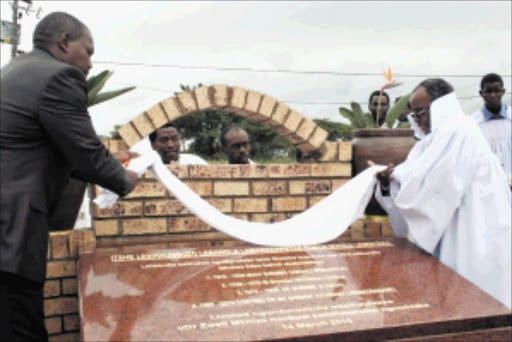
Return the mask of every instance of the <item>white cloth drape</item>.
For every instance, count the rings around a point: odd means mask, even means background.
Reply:
[[[232,217],[224,214],[204,200],[169,171],[155,151],[151,151],[142,156],[131,161],[128,168],[141,175],[149,168],[156,178],[190,211],[206,223],[218,230],[235,238],[259,245],[276,246],[308,245],[326,242],[336,238],[340,235],[355,221],[363,216],[364,210],[371,197],[375,182],[375,173],[383,169],[383,166],[373,166],[349,181],[311,208],[291,218],[281,222],[273,223],[250,222]],[[111,206],[117,201],[117,194],[107,191],[94,200],[103,209]]]
[[[363,216],[364,210],[371,197],[375,180],[374,174],[383,167],[373,167],[366,170],[355,178],[345,184],[311,208],[285,221],[274,223],[249,222],[231,217],[222,213],[200,197],[177,178],[159,161],[152,165],[151,169],[154,174],[188,209],[205,222],[218,230],[236,238],[260,245],[275,246],[306,245],[321,243],[334,239],[340,235],[355,221]]]

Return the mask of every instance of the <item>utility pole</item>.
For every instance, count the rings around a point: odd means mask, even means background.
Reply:
[[[12,23],[15,29],[19,28],[18,27],[18,0],[13,0],[12,5]],[[17,40],[19,39],[15,39],[12,43],[11,50],[11,61],[16,55],[19,41]],[[18,32],[18,37],[20,37],[21,33],[22,32]],[[21,28],[18,30],[21,31]]]
[[[12,25],[16,33],[15,37],[11,41],[12,46],[11,49],[11,59],[15,58],[17,54],[22,53],[24,51],[19,51],[18,48],[20,42],[21,34],[21,27],[17,22],[23,17],[23,13],[18,11],[20,10],[24,11],[28,15],[33,12],[36,12],[36,18],[40,19],[39,18],[42,12],[42,8],[40,8],[36,11],[37,10],[32,9],[32,5],[33,1],[31,0],[20,0],[26,3],[26,7],[19,6],[19,0],[14,0],[11,2],[12,14]]]

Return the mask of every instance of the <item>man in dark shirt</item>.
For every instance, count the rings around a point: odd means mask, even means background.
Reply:
[[[222,130],[220,139],[221,143],[222,150],[227,154],[229,164],[252,164],[252,162],[249,157],[250,157],[250,151],[251,147],[248,135],[246,131],[240,127],[236,126],[228,126]]]
[[[390,102],[389,95],[383,91],[381,95],[379,90],[375,90],[377,91],[372,92],[369,98],[368,108],[377,126],[380,127],[385,123],[386,116],[388,111]]]

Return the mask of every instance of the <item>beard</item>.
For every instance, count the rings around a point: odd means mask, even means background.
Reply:
[[[241,154],[232,160],[231,164],[249,164],[249,155],[247,154]]]

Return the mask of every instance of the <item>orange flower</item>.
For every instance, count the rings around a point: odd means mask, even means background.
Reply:
[[[388,67],[384,69],[384,77],[386,78],[387,82],[387,83],[391,83],[393,79],[393,74],[390,67],[388,65]]]
[[[394,81],[393,78],[393,74],[391,69],[388,65],[388,67],[384,69],[384,77],[386,78],[387,82],[386,84],[381,87],[381,92],[386,89],[392,88],[400,85],[404,83]]]

